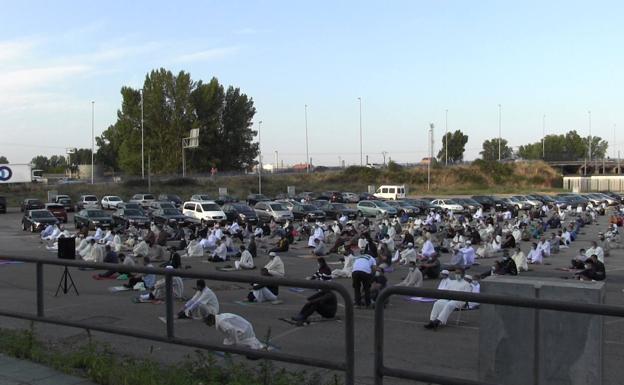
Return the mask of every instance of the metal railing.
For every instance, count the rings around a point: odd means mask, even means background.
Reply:
[[[345,385],[354,385],[354,323],[353,304],[350,294],[342,285],[332,282],[244,275],[233,273],[208,272],[196,273],[169,269],[122,266],[115,264],[95,263],[70,260],[15,256],[0,256],[0,258],[36,264],[36,315],[19,312],[9,311],[0,308],[0,316],[15,318],[114,334],[202,349],[242,355],[250,358],[271,360],[289,363],[322,368],[345,372]],[[254,350],[208,343],[175,337],[172,280],[173,276],[187,278],[204,279],[231,282],[253,283],[315,289],[325,289],[337,292],[343,297],[345,309],[345,362],[338,362],[324,359],[312,358],[266,350]],[[45,316],[44,295],[44,265],[51,265],[67,267],[88,268],[160,275],[165,277],[166,294],[165,298],[166,310],[166,336],[123,328],[90,324],[85,322],[69,321],[57,318]]]
[[[500,295],[476,294],[465,292],[439,290],[435,289],[414,288],[394,286],[384,289],[376,299],[376,303],[383,304],[391,295],[417,296],[431,298],[454,300],[465,302],[474,302],[482,304],[488,304],[537,309],[561,311],[566,312],[619,317],[624,317],[624,307],[599,304],[591,304],[565,301],[512,297]],[[375,385],[382,385],[386,376],[444,385],[491,385],[490,383],[454,377],[445,376],[419,371],[412,371],[384,366],[384,306],[375,306],[374,357]]]

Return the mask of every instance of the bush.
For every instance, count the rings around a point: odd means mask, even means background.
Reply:
[[[164,180],[160,184],[164,186],[195,186],[199,185],[198,181],[197,180],[193,178],[183,177],[176,177],[178,178],[173,178]]]
[[[130,179],[122,182],[122,186],[131,188],[135,187],[147,187],[148,185],[147,179],[143,180],[144,179]]]
[[[404,167],[393,161],[389,161],[387,167],[388,171],[391,172],[398,172],[403,170],[404,168]]]

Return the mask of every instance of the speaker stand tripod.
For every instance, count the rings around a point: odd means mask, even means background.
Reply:
[[[64,271],[61,277],[55,296],[59,296],[58,295],[62,287],[63,293],[63,294],[67,294],[70,290],[72,287],[77,295],[79,295],[78,291],[71,275],[69,271],[67,266],[65,266]]]

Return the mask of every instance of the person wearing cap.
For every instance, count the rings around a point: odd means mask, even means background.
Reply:
[[[149,252],[149,247],[147,243],[143,238],[139,237],[138,239],[138,243],[136,244],[132,250],[134,255],[138,257],[143,257],[148,256]]]
[[[472,293],[479,294],[480,292],[480,283],[478,277],[473,277],[469,275],[467,275],[463,278],[470,283],[472,287]],[[473,302],[468,302],[467,307],[472,310],[477,309],[479,308],[480,304],[481,303]]]
[[[235,268],[238,270],[254,269],[255,267],[251,253],[248,251],[244,245],[240,245],[240,259],[237,261],[235,261]]]
[[[411,242],[407,244],[407,248],[404,250],[400,252],[400,263],[403,264],[414,262],[414,264],[417,260],[417,255],[413,243],[411,243]]]
[[[223,344],[227,346],[235,346],[257,350],[266,349],[267,347],[256,338],[253,327],[249,321],[238,315],[230,313],[212,314],[212,313],[203,318],[205,324],[210,327],[214,326],[217,330],[225,336]]]
[[[166,278],[162,278],[157,280],[154,286],[153,290],[151,290],[147,293],[140,296],[141,300],[164,300],[166,296]],[[172,293],[174,299],[183,299],[183,294],[184,288],[183,281],[180,277],[176,276],[172,276]],[[166,265],[165,269],[170,270],[175,270],[174,266],[170,265]]]
[[[373,278],[373,273],[376,267],[376,260],[372,256],[364,254],[359,254],[359,250],[356,245],[352,246],[355,259],[353,264],[352,279],[352,285],[354,289],[354,302],[356,307],[362,307],[362,290],[364,293],[364,303],[366,307],[369,307],[371,303],[371,299],[370,290]]]
[[[440,272],[441,279],[439,283],[438,282],[437,290],[448,290],[451,280],[449,277],[450,272],[445,269]]]
[[[409,270],[408,274],[405,279],[395,286],[416,287],[422,287],[423,281],[423,277],[422,273],[416,266],[416,261],[409,261]]]
[[[208,316],[218,314],[219,310],[219,302],[214,292],[206,286],[205,282],[202,278],[196,281],[195,293],[191,299],[185,303],[182,309],[178,312],[177,317],[180,319],[185,319],[189,318],[196,319],[204,319]]]
[[[596,241],[591,241],[591,247],[586,251],[586,255],[587,257],[591,257],[592,255],[596,255],[598,260],[599,261],[604,264],[604,253],[603,249],[599,246],[598,245]]]
[[[449,300],[443,299],[439,299],[434,302],[430,317],[430,322],[423,326],[428,329],[436,329],[441,325],[446,325],[449,317],[453,311],[462,307],[466,304],[464,301]],[[473,286],[459,274],[456,274],[456,279],[450,282],[447,290],[453,291],[472,292]],[[471,280],[472,276],[466,276]]]
[[[284,265],[280,257],[274,252],[269,252],[269,261],[264,267],[261,272],[263,275],[267,275],[277,277],[284,277],[285,273]]]
[[[428,232],[425,235],[425,239],[426,239],[421,249],[421,259],[427,259],[437,255],[435,248],[432,241],[431,240],[431,234],[432,233]]]

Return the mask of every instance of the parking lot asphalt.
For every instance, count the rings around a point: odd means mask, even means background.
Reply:
[[[415,369],[476,380],[478,368],[478,336],[480,332],[478,310],[461,312],[461,322],[457,322],[457,314],[451,316],[449,325],[434,332],[422,328],[429,318],[432,304],[410,302],[394,296],[386,310],[385,364],[405,369]],[[253,323],[258,339],[270,335],[270,342],[283,352],[327,359],[344,360],[344,323],[337,321],[319,323],[297,328],[278,319],[296,314],[312,291],[295,292],[280,287],[281,304],[240,304],[248,292],[248,285],[207,281],[219,298],[221,311],[239,314]],[[120,281],[100,281],[92,279],[93,271],[70,270],[80,293],[54,296],[62,271],[60,267],[45,266],[45,315],[165,334],[165,325],[158,317],[164,316],[165,305],[135,304],[131,300],[138,292],[109,293],[108,287],[120,285]],[[0,302],[5,309],[35,313],[35,267],[29,264],[0,264]],[[21,214],[17,208],[10,208],[9,213],[0,215],[0,256],[19,255],[56,258],[56,253],[48,251],[35,234],[20,231]],[[102,333],[92,333],[93,337],[107,343],[117,352],[173,364],[193,353],[192,349]],[[357,384],[373,384],[373,310],[359,309],[355,311],[356,359]],[[606,229],[609,216],[601,216],[597,225],[585,226],[579,239],[570,248],[548,258],[545,265],[531,267],[530,271],[522,275],[544,277],[570,277],[571,273],[555,269],[569,266],[569,261],[580,248],[587,248],[598,232]],[[624,357],[624,319],[605,318],[605,352],[604,356],[605,384],[620,384],[624,368],[619,364]],[[607,259],[606,304],[624,305],[624,249],[615,249]],[[316,261],[308,256],[307,242],[301,241],[294,244],[288,253],[281,254],[288,278],[304,278],[316,271]],[[223,339],[215,330],[195,321],[176,323],[176,336],[217,343]],[[36,326],[37,333],[45,339],[67,343],[83,340],[88,335],[82,330],[41,324]],[[199,258],[183,259],[183,264],[196,272],[214,271],[216,264],[206,263]],[[30,323],[0,316],[0,328],[26,328]],[[395,266],[395,270],[387,275],[390,285],[400,282],[407,273],[407,267]],[[468,272],[474,274],[488,270],[495,260],[486,258]],[[255,262],[260,268],[269,260],[263,249],[267,242],[259,244],[259,255]],[[185,280],[185,296],[192,296],[194,281]],[[336,280],[351,291],[351,279]],[[425,280],[425,287],[437,287],[437,281]],[[312,372],[329,373],[313,368],[298,367]],[[415,383],[389,379],[390,384]],[[442,254],[442,262],[448,262],[451,254]],[[328,262],[338,262],[338,256],[327,257]],[[260,273],[256,270],[243,273],[253,275]],[[73,231],[71,213],[68,228]],[[529,244],[523,243],[523,250],[528,252]],[[277,364],[292,369],[295,365]]]

